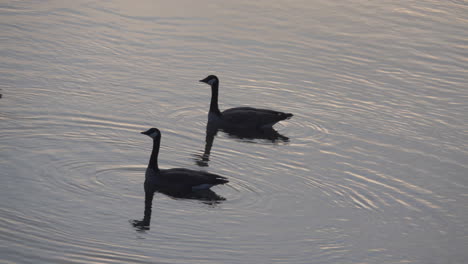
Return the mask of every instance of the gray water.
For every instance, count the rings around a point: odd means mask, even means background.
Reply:
[[[468,243],[468,6],[466,1],[155,1],[111,1],[11,1],[0,3],[0,94],[0,198],[0,263],[466,263]],[[159,166],[164,168],[181,167],[203,170],[229,177],[230,183],[212,189],[227,200],[211,204],[199,200],[175,199],[160,193],[155,196],[150,230],[137,230],[128,221],[142,218],[144,206],[144,174],[151,150],[151,139],[138,133],[151,127],[157,127],[163,132]],[[210,96],[209,86],[197,82],[209,74],[216,74],[220,79],[220,109],[246,105],[291,112],[295,117],[276,125],[275,129],[290,140],[235,136],[219,131],[211,144],[206,145],[206,125]]]

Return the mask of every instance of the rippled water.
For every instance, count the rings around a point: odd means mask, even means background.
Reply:
[[[466,263],[468,236],[468,112],[467,3],[463,1],[196,1],[155,2],[151,1],[80,1],[73,3],[58,1],[12,1],[1,4],[0,145],[0,262],[9,263]],[[144,195],[142,186],[152,140],[138,133],[154,125],[163,132],[160,160],[161,167],[182,167],[205,170],[228,177],[231,183],[212,189],[227,200],[214,204],[193,200],[175,199],[159,193],[155,197],[151,230],[137,231],[127,221],[143,217]],[[274,126],[288,140],[238,136],[220,131],[215,135],[205,133],[210,93],[209,87],[197,81],[209,74],[217,74],[220,79],[220,109],[244,105],[256,106],[294,113],[294,118]]]

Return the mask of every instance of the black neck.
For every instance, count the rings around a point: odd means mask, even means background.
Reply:
[[[221,113],[218,106],[218,88],[219,82],[217,81],[211,85],[212,93],[210,108],[210,110],[209,111],[218,115],[221,115]]]
[[[153,147],[149,163],[148,168],[151,168],[156,171],[159,171],[158,164],[158,157],[160,145],[160,141],[161,139],[160,134],[153,139]]]

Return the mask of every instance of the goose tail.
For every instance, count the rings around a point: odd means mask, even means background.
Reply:
[[[293,114],[291,113],[281,113],[279,114],[280,120],[285,120],[289,119],[293,117]]]
[[[227,178],[220,176],[216,178],[216,184],[225,184],[229,182],[227,179]]]

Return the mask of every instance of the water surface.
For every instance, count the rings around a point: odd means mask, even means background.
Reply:
[[[468,228],[468,148],[467,31],[468,9],[465,1],[291,1],[235,1],[174,1],[170,3],[119,1],[64,3],[60,1],[20,1],[0,4],[1,65],[0,70],[0,175],[0,260],[5,263],[412,263],[465,263]],[[144,173],[151,149],[151,140],[138,132],[157,126],[163,133],[160,160],[162,168],[181,167],[204,170],[229,177],[230,184],[212,189],[227,200],[216,203],[173,198],[156,193],[150,231],[137,231],[127,221],[143,217]],[[197,82],[209,74],[216,74],[220,79],[220,108],[255,106],[294,113],[294,117],[275,126],[276,131],[290,140],[234,135],[220,131],[215,135],[207,134],[206,126],[210,87]]]

